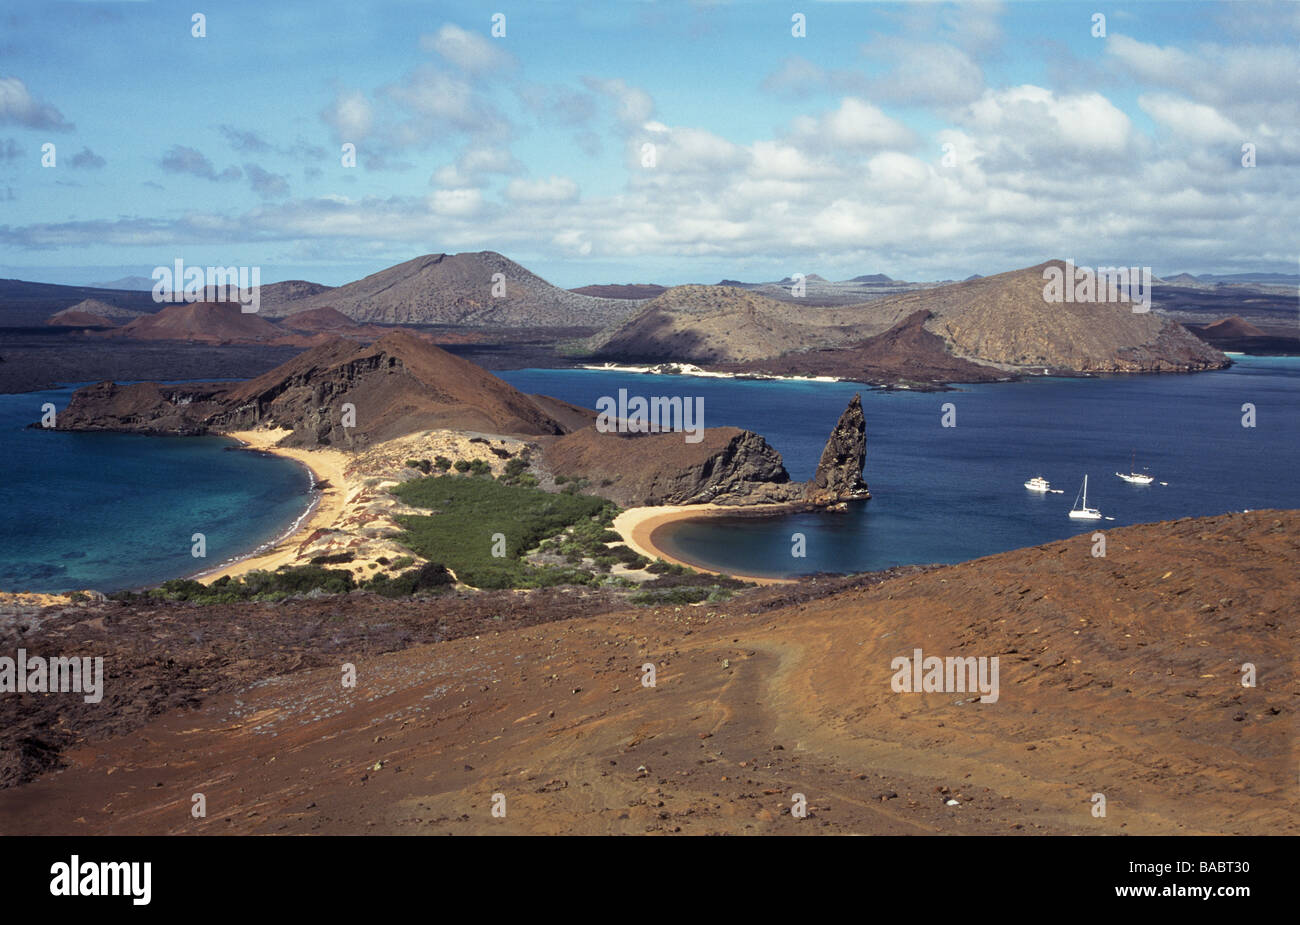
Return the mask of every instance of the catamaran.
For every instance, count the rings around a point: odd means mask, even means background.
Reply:
[[[1023,483],[1025,488],[1029,490],[1046,493],[1050,491],[1050,485],[1048,481],[1039,475]]]
[[[1088,507],[1086,494],[1087,488],[1087,475],[1085,475],[1081,491],[1082,501],[1082,505],[1079,504],[1079,496],[1076,496],[1075,506],[1069,513],[1069,517],[1076,519],[1098,520],[1103,518],[1100,510]]]
[[[1148,485],[1152,483],[1154,479],[1152,475],[1137,472],[1135,466],[1135,452],[1131,457],[1130,473],[1127,474],[1118,472],[1114,473],[1125,481],[1133,484]]]

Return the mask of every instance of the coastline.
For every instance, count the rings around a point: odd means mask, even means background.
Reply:
[[[800,579],[753,575],[735,572],[724,572],[672,556],[654,544],[654,533],[660,528],[675,522],[721,516],[735,516],[739,514],[754,514],[754,510],[739,510],[735,507],[713,504],[673,505],[632,508],[625,510],[614,519],[612,527],[634,551],[653,560],[657,558],[707,574],[724,575],[762,585],[796,584]],[[784,505],[772,505],[771,514],[784,513],[788,508]]]
[[[738,379],[759,381],[812,382],[824,383],[833,382],[847,382],[860,384],[869,388],[874,387],[869,383],[860,383],[856,380],[833,376],[806,376],[751,373],[718,372],[706,370],[689,362],[666,362],[649,366],[622,365],[613,363],[576,365],[575,368],[584,370],[638,374],[675,375],[701,378]]]
[[[315,496],[307,510],[282,534],[270,542],[230,562],[187,576],[207,584],[222,577],[238,577],[256,570],[274,571],[281,566],[295,563],[297,549],[317,530],[332,527],[344,512],[346,496],[345,468],[351,459],[339,450],[288,448],[274,446],[275,442],[285,436],[285,431],[227,431],[219,434],[240,441],[242,449],[262,452],[292,460],[307,469],[312,479]]]

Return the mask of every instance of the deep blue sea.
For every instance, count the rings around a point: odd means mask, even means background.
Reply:
[[[793,479],[811,476],[830,429],[855,391],[862,392],[868,435],[865,475],[874,497],[846,513],[684,523],[656,536],[670,552],[684,559],[742,573],[775,575],[873,570],[900,564],[958,561],[1112,526],[1265,507],[1300,507],[1300,358],[1241,358],[1230,370],[1190,375],[1049,379],[971,386],[947,393],[878,392],[848,383],[763,382],[573,370],[514,370],[498,374],[524,391],[548,394],[589,407],[625,387],[631,395],[703,396],[706,426],[734,425],[760,432],[783,456]],[[160,438],[113,434],[72,434],[24,429],[47,400],[63,409],[73,389],[0,396],[0,590],[119,589],[146,585],[212,568],[278,537],[304,512],[310,502],[310,478],[291,461],[230,449],[226,438]],[[1089,502],[1114,521],[1076,522],[1066,517],[1085,472],[1090,475]],[[1165,486],[1133,487],[1113,475],[1128,468],[1130,450]],[[1021,483],[1040,473],[1065,493],[1043,496],[1026,491]],[[207,536],[207,559],[195,560],[189,552],[195,531]],[[790,556],[795,531],[806,535],[806,558]],[[957,427],[941,427],[944,403],[955,405]],[[1255,405],[1256,427],[1242,428],[1242,404]]]
[[[290,461],[248,451],[229,450],[236,442],[222,437],[173,438],[101,433],[70,433],[25,429],[27,424],[40,419],[42,403],[51,402],[61,411],[74,389],[70,388],[0,396],[0,590],[51,591],[91,588],[107,592],[143,586],[213,568],[278,537],[307,509],[311,500],[311,478],[305,469]],[[193,558],[191,537],[197,532],[206,535],[206,559]]]
[[[631,395],[703,395],[706,426],[732,425],[760,432],[783,455],[792,478],[805,479],[813,473],[828,434],[855,390],[862,393],[867,429],[866,479],[874,497],[843,514],[825,513],[687,522],[655,534],[667,552],[688,561],[741,573],[777,576],[874,570],[902,564],[949,563],[1127,524],[1271,507],[1300,508],[1300,358],[1233,357],[1237,364],[1227,370],[1189,375],[1110,376],[1084,379],[1042,378],[1016,383],[973,385],[945,393],[880,392],[846,383],[762,382],[572,370],[520,370],[498,374],[523,391],[548,394],[589,407],[625,387]],[[1088,504],[1114,520],[1076,521],[1067,517],[1085,473],[1090,476]],[[1132,451],[1158,482],[1146,487],[1124,483],[1114,473],[1128,471]],[[1065,494],[1042,495],[1025,490],[1022,482],[1040,473]],[[792,533],[805,534],[806,558],[792,557]],[[941,427],[944,403],[955,406],[956,427]],[[1242,427],[1244,403],[1255,405],[1256,427]]]

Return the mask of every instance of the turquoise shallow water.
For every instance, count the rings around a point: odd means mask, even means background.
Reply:
[[[241,450],[229,450],[236,442],[221,437],[165,438],[96,433],[75,434],[26,429],[27,424],[40,418],[40,406],[48,401],[63,409],[73,389],[0,396],[0,590],[54,591],[81,588],[109,591],[138,587],[212,568],[278,537],[310,506],[312,480],[306,470],[291,461]],[[207,558],[191,556],[193,533],[205,534]]]
[[[862,391],[868,435],[865,475],[874,497],[842,514],[827,513],[686,522],[660,529],[655,538],[672,555],[707,566],[769,576],[874,570],[904,564],[956,562],[1114,526],[1267,507],[1300,508],[1300,358],[1240,358],[1229,370],[1191,375],[1119,376],[966,386],[947,393],[872,392],[854,384],[759,382],[569,370],[525,370],[500,374],[517,387],[592,407],[598,398],[626,387],[631,395],[703,395],[707,426],[733,425],[761,432],[784,456],[793,479],[811,476],[828,433],[854,391]],[[1085,473],[1089,474],[1089,502],[1114,521],[1074,522],[1067,516]],[[1134,487],[1113,474],[1128,470],[1131,450],[1164,486]],[[1023,481],[1040,473],[1065,494],[1040,495],[1024,490]],[[1255,404],[1256,427],[1242,428],[1243,403]],[[945,402],[955,406],[957,427],[940,426]],[[793,557],[794,533],[805,534],[806,557]]]

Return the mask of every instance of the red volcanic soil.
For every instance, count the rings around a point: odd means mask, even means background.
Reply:
[[[326,308],[311,309],[289,315],[279,320],[279,325],[290,330],[313,333],[318,332],[343,333],[363,327],[359,323],[333,308]]]
[[[64,769],[0,793],[0,818],[10,834],[260,833],[1107,834],[1300,834],[1294,805],[1299,512],[1262,511],[1109,530],[1106,557],[1093,558],[1091,534],[948,567],[764,588],[720,604],[631,609],[585,590],[503,593],[424,604],[383,603],[364,596],[213,608],[92,604],[17,618],[4,628],[3,650],[105,653],[106,702],[87,706],[77,696],[0,699],[3,735],[39,762],[41,736],[65,735]],[[893,660],[919,648],[927,655],[1000,658],[999,698],[983,704],[968,693],[895,693]],[[378,639],[356,629],[358,614],[373,606]],[[205,794],[208,817],[191,817],[191,796]],[[339,683],[344,662],[356,665],[357,687]],[[790,815],[797,793],[807,799],[807,818]],[[1242,663],[1254,665],[1257,686],[1243,687]],[[463,623],[469,602],[478,601],[481,623]],[[493,794],[506,797],[506,817],[492,816]],[[1105,817],[1093,816],[1094,793],[1106,797]],[[641,684],[646,663],[655,666],[655,686]]]
[[[116,326],[112,320],[106,317],[88,312],[67,309],[51,316],[45,323],[50,326],[71,327],[112,328]]]
[[[178,340],[212,344],[270,342],[285,337],[285,332],[256,313],[243,313],[239,304],[232,302],[196,302],[170,305],[155,314],[142,316],[111,332],[111,336],[142,340]]]
[[[1241,337],[1266,336],[1264,331],[1239,316],[1232,316],[1202,327],[1200,332],[1211,339],[1230,337]]]
[[[339,338],[305,352],[260,377],[232,387],[223,400],[228,407],[237,408],[252,404],[265,405],[267,418],[295,427],[294,442],[308,441],[338,415],[320,413],[322,393],[344,397],[358,408],[357,421],[348,438],[376,442],[434,427],[501,433],[536,435],[565,433],[566,428],[526,395],[470,361],[457,357],[405,330],[394,329],[367,347]]]

